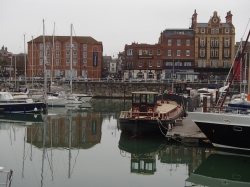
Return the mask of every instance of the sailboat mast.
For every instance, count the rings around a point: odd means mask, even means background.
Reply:
[[[33,35],[32,37],[32,90],[33,88]]]
[[[52,44],[52,58],[51,71],[51,84],[50,85],[52,86],[53,72],[53,67],[54,53],[54,42],[55,28],[55,22],[54,24],[53,36],[52,39],[53,37],[52,41],[53,39]]]
[[[71,30],[70,45],[70,79],[71,93],[72,95],[72,44],[73,46],[72,41],[72,30],[73,24],[71,24]]]
[[[26,75],[27,77],[26,72],[26,53],[25,46],[26,48],[25,41],[25,33],[24,35],[24,57],[25,71],[24,73],[25,77],[25,87],[27,87],[27,82]]]
[[[44,94],[45,103],[47,103],[47,79],[46,64],[46,58],[45,54],[46,56],[45,47],[45,32],[44,19],[43,21],[43,52],[44,56],[43,58],[44,62],[43,67],[44,65],[43,69],[44,67],[43,71],[44,69],[44,92],[45,96]]]

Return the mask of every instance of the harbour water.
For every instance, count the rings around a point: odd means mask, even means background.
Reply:
[[[250,186],[250,160],[248,156],[217,154],[213,147],[207,145],[183,144],[174,140],[168,139],[163,136],[153,137],[132,137],[126,134],[121,133],[119,129],[118,117],[121,110],[129,109],[131,101],[110,99],[92,99],[90,103],[84,105],[79,108],[50,108],[47,115],[24,115],[20,116],[0,115],[0,124],[1,154],[0,166],[4,167],[3,171],[13,170],[13,178],[11,186],[25,187],[30,186],[34,187],[38,186],[51,187],[72,186],[76,187],[80,186],[95,187],[102,186],[115,187],[120,186],[124,187],[135,186],[151,187],[174,186],[183,187],[195,185],[200,186]],[[5,182],[7,176],[3,173],[0,173],[0,183]]]

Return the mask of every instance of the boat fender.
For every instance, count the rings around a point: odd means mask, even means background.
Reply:
[[[38,111],[38,110],[35,106],[34,111]]]
[[[171,130],[171,124],[169,122],[168,129]]]

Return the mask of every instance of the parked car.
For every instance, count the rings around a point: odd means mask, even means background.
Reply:
[[[43,77],[38,76],[34,76],[33,79],[34,80],[43,80]]]
[[[91,81],[91,79],[83,76],[80,76],[76,79],[79,81]]]
[[[101,78],[101,81],[106,82],[114,82],[115,81],[114,78],[110,77],[109,78],[107,77],[103,78]]]

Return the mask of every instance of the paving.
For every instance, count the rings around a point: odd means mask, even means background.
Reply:
[[[167,131],[166,137],[174,138],[174,139],[178,138],[185,142],[200,142],[200,140],[204,140],[208,138],[205,135],[193,121],[188,117],[185,118],[181,121],[183,122],[178,122],[178,124],[174,125],[172,129]],[[200,108],[196,110],[201,110],[201,108]]]

